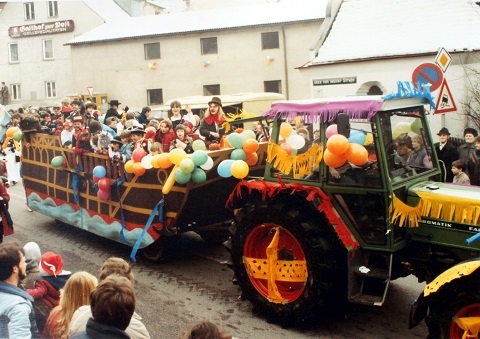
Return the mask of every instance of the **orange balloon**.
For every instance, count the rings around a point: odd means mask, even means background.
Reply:
[[[161,155],[160,153],[157,161],[158,167],[158,168],[165,169],[166,169],[172,166],[172,163],[169,158],[169,153],[161,153]]]
[[[290,136],[293,131],[293,127],[288,123],[287,122],[283,122],[280,127],[280,131],[279,132],[280,136],[284,139],[286,139]]]
[[[368,158],[368,152],[366,148],[362,145],[354,143],[351,143],[346,153],[345,154],[348,161],[354,165],[359,166],[363,165],[367,162]]]
[[[20,129],[17,127],[9,127],[6,132],[6,137],[11,138],[13,138],[14,134]]]
[[[151,163],[154,169],[155,168],[159,168],[158,161],[161,155],[162,154],[157,154],[153,155],[151,159]]]
[[[340,155],[337,155],[333,153],[327,148],[324,152],[323,157],[324,160],[327,165],[328,166],[336,168],[339,167],[344,164],[347,160],[345,155],[344,154]]]
[[[338,155],[340,155],[344,153],[348,150],[349,144],[348,139],[344,136],[340,134],[338,134],[331,136],[327,141],[327,149],[332,153]]]
[[[133,173],[133,167],[135,163],[133,160],[128,160],[125,164],[124,166],[125,172],[129,173]]]
[[[228,141],[227,137],[225,136],[224,135],[222,139],[223,143],[222,148],[233,148]]]
[[[135,162],[133,166],[133,173],[138,176],[139,176],[143,175],[146,171],[146,170],[141,163],[142,162]]]
[[[248,139],[244,141],[243,145],[243,149],[247,154],[255,152],[259,149],[259,144],[257,140],[253,139]]]
[[[247,153],[246,156],[245,162],[250,166],[253,166],[257,164],[258,160],[258,154],[255,152],[251,153]]]

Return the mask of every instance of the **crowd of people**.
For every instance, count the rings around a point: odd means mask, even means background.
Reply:
[[[38,245],[32,241],[22,246],[17,242],[5,242],[0,244],[0,338],[62,338],[83,339],[106,338],[147,338],[151,337],[139,314],[135,312],[136,300],[134,286],[135,280],[131,267],[124,259],[116,257],[108,258],[101,267],[97,277],[87,271],[70,272],[63,269],[64,261],[60,254],[49,252],[42,253]],[[211,321],[201,320],[179,334],[180,339],[227,339],[232,337]]]

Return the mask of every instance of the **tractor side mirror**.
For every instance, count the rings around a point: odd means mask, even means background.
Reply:
[[[336,120],[338,133],[345,136],[347,138],[351,137],[350,136],[350,127],[349,118],[348,114],[344,113],[339,113],[337,116]]]

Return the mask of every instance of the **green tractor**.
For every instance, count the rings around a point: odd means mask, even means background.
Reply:
[[[264,176],[242,181],[237,185],[226,204],[236,213],[227,247],[230,252],[235,283],[241,287],[243,298],[250,300],[255,310],[265,315],[269,320],[284,323],[296,323],[337,310],[348,303],[381,306],[385,301],[390,281],[412,274],[427,286],[412,308],[410,323],[411,328],[425,319],[432,337],[461,338],[465,331],[473,332],[480,316],[479,243],[467,243],[466,239],[480,231],[480,191],[478,187],[442,183],[440,166],[426,118],[428,105],[434,106],[430,93],[413,90],[411,94],[314,99],[306,101],[284,101],[273,104],[263,117],[272,126]]]

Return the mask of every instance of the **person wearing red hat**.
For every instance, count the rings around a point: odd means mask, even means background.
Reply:
[[[168,119],[163,119],[160,123],[155,139],[158,142],[162,144],[162,148],[163,152],[169,152],[172,141],[175,139],[175,133],[172,126],[172,122]]]
[[[205,137],[205,142],[207,145],[213,142],[219,142],[225,131],[222,125],[225,121],[225,113],[223,112],[221,99],[217,97],[213,97],[208,104],[208,108],[203,119],[200,123],[199,131],[201,136]]]
[[[41,277],[35,281],[35,287],[32,289],[27,289],[27,293],[32,296],[35,300],[34,306],[36,310],[36,313],[42,313],[45,317],[45,321],[52,308],[59,304],[60,296],[60,291],[71,276],[71,272],[63,270],[64,262],[60,255],[52,252],[47,252],[42,255],[40,262],[40,271]],[[37,314],[37,320],[41,315],[42,314]]]

